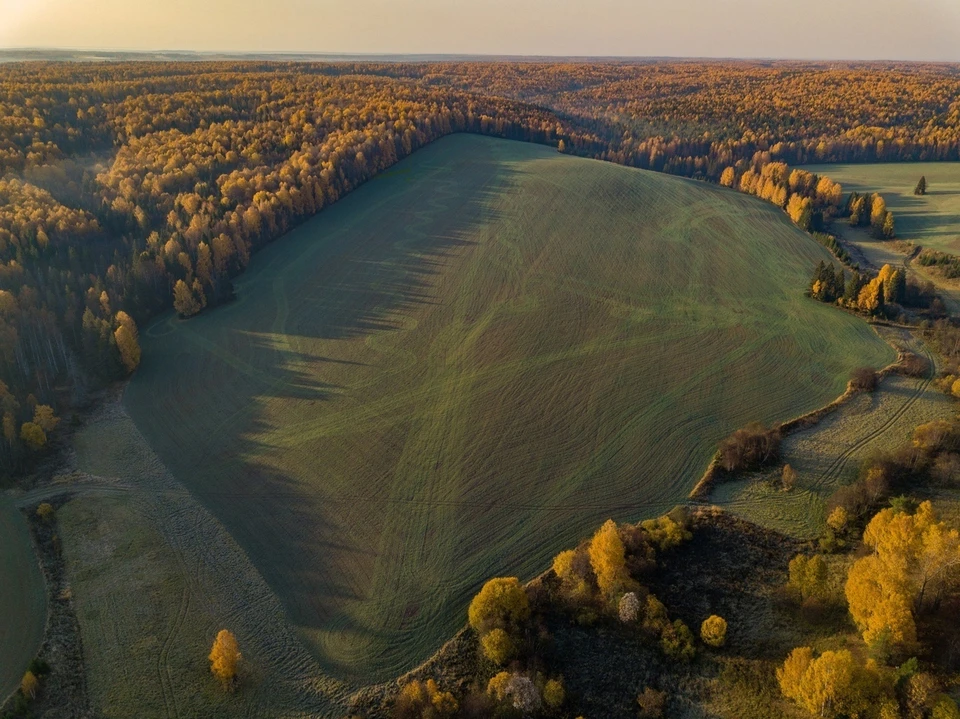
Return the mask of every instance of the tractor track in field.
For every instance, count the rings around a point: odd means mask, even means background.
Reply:
[[[922,380],[906,400],[877,428],[869,432],[851,445],[833,460],[831,464],[820,475],[812,485],[819,488],[839,477],[842,473],[853,455],[858,451],[881,436],[895,424],[924,394],[936,374],[936,367],[933,356],[925,347],[924,353],[929,363],[930,369],[927,377]]]

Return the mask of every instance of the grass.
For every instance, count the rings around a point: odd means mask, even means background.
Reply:
[[[898,238],[950,253],[960,255],[960,162],[936,162],[932,163],[896,163],[819,165],[804,167],[809,171],[826,175],[842,185],[845,192],[856,191],[862,193],[878,192],[883,195],[889,209],[894,212]],[[928,190],[925,196],[915,196],[913,192],[921,176],[926,176]]]
[[[878,451],[891,450],[910,441],[915,426],[938,418],[949,419],[956,413],[956,402],[933,387],[929,380],[892,375],[884,378],[876,392],[861,394],[811,428],[788,436],[782,444],[782,460],[799,473],[794,491],[784,493],[779,486],[779,470],[720,485],[711,494],[711,501],[746,519],[801,539],[816,537],[823,532],[825,525],[825,501],[836,489],[855,480],[862,462]],[[902,330],[881,328],[896,343],[920,354],[928,354],[921,343]]]
[[[323,676],[320,668],[287,626],[282,606],[244,554],[219,524],[166,470],[120,407],[109,404],[75,435],[76,463],[97,479],[95,489],[78,489],[77,496],[59,510],[58,518],[69,580],[82,640],[87,687],[95,714],[106,719],[132,716],[199,718],[344,716],[343,688]],[[222,627],[234,631],[243,654],[242,689],[235,694],[223,693],[210,674],[207,658],[214,637]]]
[[[46,593],[44,583],[33,549],[26,520],[8,499],[0,493],[0,618],[0,705],[18,687],[24,673],[40,647],[46,623]]]
[[[390,677],[426,658],[462,623],[469,598],[491,574],[538,574],[557,550],[571,546],[609,516],[628,521],[655,515],[684,500],[723,435],[753,419],[771,423],[812,409],[840,394],[854,366],[887,364],[894,354],[863,322],[802,296],[815,262],[830,256],[772,206],[723,188],[559,154],[543,147],[458,135],[426,148],[259,254],[237,284],[239,301],[184,323],[168,316],[142,332],[145,360],[125,395],[125,407],[163,462],[226,528],[280,599],[289,620],[327,674],[358,683]]]

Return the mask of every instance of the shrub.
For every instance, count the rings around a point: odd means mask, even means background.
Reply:
[[[912,353],[904,353],[904,354],[898,366],[897,371],[901,374],[907,376],[922,378],[926,377],[929,373],[930,369],[930,364],[927,359],[919,355]]]
[[[641,525],[648,535],[650,540],[655,544],[660,551],[666,551],[692,538],[692,533],[681,523],[676,521],[669,516],[663,516],[656,519],[646,520]]]
[[[632,591],[623,595],[620,600],[618,606],[618,614],[620,621],[626,624],[634,623],[638,620],[640,612],[640,603],[637,594]]]
[[[788,586],[798,594],[801,600],[823,596],[825,594],[828,575],[828,567],[823,557],[819,555],[807,556],[800,553],[789,562],[789,575]]]
[[[688,662],[695,657],[694,639],[693,632],[679,619],[670,624],[666,624],[662,630],[660,646],[664,654],[673,661]]]
[[[759,423],[751,423],[742,429],[738,430],[721,442],[719,448],[720,465],[727,471],[747,471],[759,469],[766,465],[779,459],[781,435],[778,428],[765,428]]]
[[[54,514],[54,507],[49,503],[44,502],[38,506],[36,513],[43,521],[47,522],[51,520]]]
[[[711,647],[718,648],[724,646],[726,641],[727,629],[727,621],[721,617],[716,615],[712,615],[702,622],[700,632],[701,638],[704,643]]]
[[[668,623],[668,616],[666,608],[654,594],[648,595],[644,614],[643,629],[659,634]]]
[[[842,506],[837,506],[829,514],[826,521],[829,528],[838,533],[842,533],[847,527],[849,519],[849,512]]]
[[[563,704],[565,700],[565,690],[561,680],[553,679],[546,682],[543,692],[543,701],[550,709],[555,710],[559,709]]]
[[[22,695],[29,699],[35,698],[39,687],[39,681],[35,674],[32,671],[28,670],[24,675],[21,681],[20,688]]]
[[[879,383],[879,378],[877,372],[871,368],[867,367],[862,367],[854,370],[851,377],[850,384],[852,388],[858,391],[864,391],[871,392],[875,391]]]
[[[664,715],[667,696],[665,692],[655,690],[648,686],[644,690],[637,698],[637,702],[639,706],[639,715],[645,719],[661,719]]]
[[[507,626],[516,625],[526,620],[530,615],[529,601],[525,591],[516,577],[496,578],[489,580],[471,602],[468,611],[469,624],[477,631],[481,633],[488,629],[498,626]]]
[[[789,464],[785,464],[783,468],[781,478],[782,486],[785,491],[792,491],[796,483],[797,477],[797,472]]]
[[[459,705],[452,693],[440,691],[436,682],[431,679],[424,683],[415,680],[404,686],[394,706],[394,716],[398,719],[429,719],[454,716],[459,709]]]
[[[504,665],[516,655],[516,645],[507,632],[500,628],[496,628],[482,636],[481,641],[481,645],[483,653],[490,661],[497,665]]]

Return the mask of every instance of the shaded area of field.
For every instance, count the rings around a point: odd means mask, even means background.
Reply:
[[[817,407],[840,393],[853,366],[886,364],[894,355],[863,322],[802,297],[811,269],[826,253],[769,204],[712,186],[558,154],[544,147],[459,135],[427,147],[258,255],[238,284],[239,301],[185,323],[168,318],[143,331],[144,361],[124,400],[137,426],[171,471],[223,523],[282,601],[287,614],[328,674],[360,683],[391,676],[427,657],[462,623],[467,600],[490,574],[538,574],[558,549],[571,545],[609,516],[626,521],[660,513],[684,499],[721,437],[750,420],[776,421]]]
[[[820,174],[824,174],[842,185],[844,192],[881,193],[895,216],[897,234],[899,238],[954,254],[960,254],[960,162],[935,162],[929,163],[832,164],[809,166],[802,168]],[[925,176],[928,182],[928,193],[923,196],[914,196],[914,190],[921,176]]]
[[[856,480],[862,462],[877,452],[892,450],[910,441],[915,427],[926,422],[954,417],[956,409],[955,402],[934,387],[929,380],[892,375],[884,378],[876,392],[861,394],[813,427],[788,436],[782,444],[782,461],[791,465],[799,474],[794,490],[788,493],[781,490],[778,470],[719,485],[711,494],[710,501],[745,519],[798,538],[810,538],[822,533],[826,521],[825,500],[837,489]],[[923,344],[902,330],[881,328],[891,341],[921,355],[929,354]]]
[[[325,676],[288,625],[280,602],[220,524],[166,470],[117,401],[108,401],[75,437],[77,465],[87,471],[74,485],[75,497],[57,512],[76,615],[80,628],[90,701],[98,717],[124,719],[130,717],[189,718],[343,716],[345,689]],[[215,634],[225,626],[235,633],[244,657],[241,692],[224,693],[210,674],[207,656]]]
[[[0,493],[0,705],[17,686],[40,646],[46,622],[46,593],[43,579],[34,553],[25,519],[6,496]]]

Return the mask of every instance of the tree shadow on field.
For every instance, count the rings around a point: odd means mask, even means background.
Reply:
[[[323,670],[343,680],[363,682],[384,677],[376,656],[348,650],[340,657],[314,638],[327,634],[343,638],[331,642],[338,650],[352,640],[358,645],[400,641],[401,630],[358,619],[358,610],[376,587],[377,541],[393,473],[378,477],[379,483],[361,486],[331,470],[338,452],[378,453],[384,449],[375,442],[345,442],[331,450],[331,441],[290,430],[317,419],[324,404],[360,402],[357,387],[381,369],[365,359],[362,350],[373,336],[414,328],[422,314],[441,301],[436,282],[475,241],[476,231],[496,217],[494,202],[510,181],[511,170],[495,156],[491,141],[462,137],[472,151],[444,152],[450,139],[419,151],[398,166],[412,170],[368,183],[254,257],[247,275],[238,282],[238,301],[156,333],[144,332],[144,361],[124,400],[132,418],[166,465],[225,526],[281,600],[292,624],[299,628]],[[425,657],[409,656],[411,665]]]

